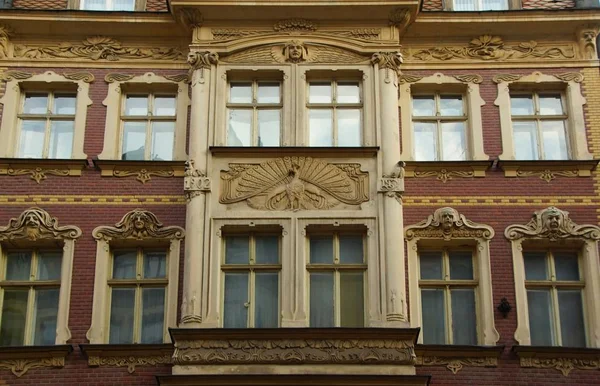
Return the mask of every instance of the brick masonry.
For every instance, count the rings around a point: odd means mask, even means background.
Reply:
[[[52,10],[63,10],[68,8],[68,0],[13,0],[13,7],[19,9],[29,9]],[[167,0],[146,0],[146,11],[157,12],[168,12]]]
[[[576,5],[574,0],[522,0],[521,5],[521,9],[545,9],[552,10],[567,9],[572,8]],[[442,11],[444,8],[444,0],[424,0],[422,7],[422,11]],[[451,0],[445,0],[448,1],[453,1]]]

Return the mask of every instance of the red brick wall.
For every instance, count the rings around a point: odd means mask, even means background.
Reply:
[[[423,12],[424,11],[442,11],[443,9],[443,0],[424,0],[422,7]]]
[[[167,2],[166,0],[147,0],[146,6],[146,10],[149,11],[159,11],[164,12],[168,11]]]
[[[67,0],[13,0],[13,7],[16,8],[39,9],[55,10],[58,9],[67,9]]]

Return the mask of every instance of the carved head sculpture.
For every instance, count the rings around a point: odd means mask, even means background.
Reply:
[[[207,51],[205,52],[190,52],[187,57],[187,62],[191,67],[191,69],[205,68],[209,68],[213,64],[218,64],[219,57],[217,53]]]
[[[548,207],[542,214],[542,222],[544,228],[550,231],[557,231],[563,225],[564,221],[563,213],[555,207]]]
[[[458,212],[454,209],[449,207],[445,207],[437,210],[434,214],[435,221],[439,223],[441,228],[445,231],[449,231],[458,220],[459,222],[459,217]]]
[[[583,39],[588,43],[594,44],[597,34],[594,30],[583,31]]]
[[[307,60],[308,54],[308,50],[302,42],[295,40],[289,42],[285,45],[283,49],[283,53],[285,60],[289,62],[296,63]]]

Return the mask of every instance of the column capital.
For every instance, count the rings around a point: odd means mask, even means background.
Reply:
[[[209,69],[212,65],[216,65],[219,60],[219,56],[217,53],[208,51],[191,51],[188,55],[187,62],[190,66],[190,73],[198,69]]]
[[[397,72],[400,70],[400,66],[403,62],[403,55],[398,51],[396,52],[382,52],[374,53],[371,58],[371,63],[379,65],[379,69],[389,69],[393,70]]]

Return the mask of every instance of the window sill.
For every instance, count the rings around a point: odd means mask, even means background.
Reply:
[[[62,368],[65,364],[65,359],[73,350],[72,345],[58,345],[54,346],[34,346],[4,347],[0,348],[0,368],[10,370],[16,377],[20,377],[26,373],[31,369],[38,368]]]
[[[543,161],[521,160],[499,160],[498,165],[504,172],[506,177],[524,177],[539,176],[539,178],[549,183],[558,176],[565,177],[591,177],[591,173],[597,166],[599,160],[565,160]]]
[[[376,156],[380,147],[284,147],[240,147],[218,146],[211,146],[210,150],[213,155],[224,155],[249,156],[262,157],[266,155],[300,155],[305,156],[336,157],[372,157]]]
[[[405,177],[410,178],[421,178],[434,177],[444,183],[454,178],[476,178],[485,177],[487,169],[492,165],[492,161],[406,161],[405,172]]]
[[[536,368],[541,369],[552,368],[561,372],[564,376],[568,376],[573,369],[586,370],[596,370],[600,369],[600,349],[596,348],[549,347],[541,346],[525,346],[515,345],[511,350],[520,358],[520,366],[526,368]]]
[[[171,365],[173,352],[173,344],[81,344],[80,349],[87,358],[89,367],[127,367],[128,372],[131,374],[135,372],[136,366],[146,366]]]
[[[106,177],[115,177],[120,178],[133,177],[144,185],[154,177],[168,178],[173,177],[183,177],[185,169],[185,161],[139,161],[117,160],[94,160],[94,164],[101,170],[101,176]]]
[[[504,349],[504,346],[476,346],[454,345],[423,345],[421,344],[416,346],[415,350],[417,357],[416,366],[444,366],[454,374],[456,374],[465,367],[497,367],[499,358]]]
[[[0,175],[16,176],[25,175],[29,175],[32,180],[39,184],[46,179],[49,175],[62,177],[73,176],[81,176],[82,170],[86,164],[86,160],[80,159],[37,159],[29,158],[0,158]]]

